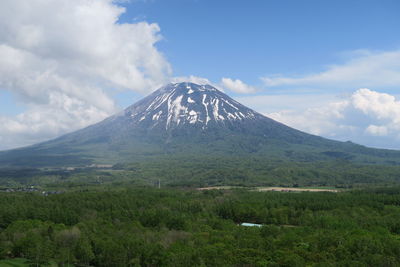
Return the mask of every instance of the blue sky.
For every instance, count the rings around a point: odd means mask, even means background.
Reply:
[[[157,45],[172,65],[176,76],[195,75],[218,81],[221,77],[237,77],[251,84],[260,85],[259,77],[274,74],[300,74],[318,72],[328,65],[345,62],[347,52],[361,49],[376,50],[391,50],[398,49],[400,45],[400,2],[396,0],[327,1],[313,0],[249,1],[175,0],[154,0],[152,1],[135,1],[125,5],[128,11],[121,17],[120,22],[130,22],[143,20],[159,24],[164,40]]]
[[[369,146],[400,149],[400,0],[353,0],[349,1],[285,0],[234,1],[188,0],[47,0],[3,0],[0,6],[0,56],[0,150],[32,144],[67,133],[99,121],[121,110],[165,83],[186,80],[212,84],[246,105],[267,116],[303,131],[338,140],[348,140]]]

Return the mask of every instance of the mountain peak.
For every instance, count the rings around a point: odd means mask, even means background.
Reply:
[[[208,84],[200,85],[195,83],[189,82],[181,82],[177,83],[171,83],[159,89],[161,91],[166,91],[177,90],[183,93],[190,94],[194,93],[195,92],[212,92],[219,91],[219,90],[212,86]]]
[[[130,107],[125,110],[125,114],[131,117],[133,123],[152,128],[157,127],[161,127],[167,130],[182,125],[187,125],[200,126],[204,129],[210,125],[231,123],[247,119],[253,119],[259,114],[242,105],[217,89],[210,85],[199,85],[194,83],[184,82],[182,83],[173,83],[159,89],[149,96]]]

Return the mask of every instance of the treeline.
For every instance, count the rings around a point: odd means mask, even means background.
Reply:
[[[52,186],[70,186],[88,184],[106,184],[119,183],[141,185],[151,185],[159,180],[163,185],[175,187],[200,187],[224,185],[245,186],[331,186],[341,188],[353,188],[369,186],[391,186],[400,183],[400,166],[388,165],[357,164],[341,159],[329,161],[309,162],[296,162],[279,160],[271,158],[264,159],[257,157],[207,157],[199,156],[188,157],[160,156],[155,159],[145,159],[123,164],[116,164],[113,169],[105,170],[90,168],[83,168],[72,170],[12,169],[0,169],[0,187],[29,185]]]
[[[220,158],[216,157],[178,158],[160,158],[155,161],[144,161],[121,165],[125,170],[129,170],[133,178],[147,180],[161,178],[164,183],[170,186],[200,187],[222,185],[251,186],[334,186],[344,188],[349,188],[370,185],[392,185],[400,183],[400,166],[391,166],[360,164],[355,164],[345,160],[339,160],[312,162],[296,162],[273,159],[265,159],[254,157],[224,157]]]
[[[357,191],[342,193],[303,193],[255,192],[240,190],[222,191],[162,190],[143,188],[121,189],[101,192],[73,192],[57,195],[45,196],[27,193],[0,194],[0,259],[26,258],[35,266],[55,262],[62,266],[72,265],[79,266],[400,266],[400,188]],[[243,222],[263,224],[261,228],[238,226]]]

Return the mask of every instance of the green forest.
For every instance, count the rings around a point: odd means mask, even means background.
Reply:
[[[9,266],[200,266],[378,266],[400,266],[400,187],[345,191],[340,193],[311,193],[257,192],[243,189],[225,190],[160,189],[145,187],[120,187],[112,186],[71,191],[50,195],[43,195],[37,192],[27,193],[22,192],[0,193],[0,265]],[[261,228],[240,226],[242,222],[261,224]],[[22,265],[6,265],[14,261]]]
[[[357,164],[341,159],[328,161],[306,162],[297,162],[275,159],[263,159],[255,157],[230,157],[220,158],[210,156],[206,157],[198,156],[194,158],[188,157],[160,157],[155,160],[149,160],[145,159],[123,164],[116,164],[109,168],[92,168],[88,167],[72,168],[0,168],[0,187],[16,187],[30,185],[49,187],[78,187],[82,185],[118,184],[150,186],[160,180],[163,186],[174,187],[189,187],[193,188],[225,185],[250,187],[259,186],[330,186],[340,188],[356,188],[368,186],[394,186],[400,183],[400,166],[394,165]]]

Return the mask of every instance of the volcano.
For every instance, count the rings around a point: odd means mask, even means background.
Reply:
[[[141,160],[155,160],[158,156],[163,156],[189,159],[200,155],[217,157],[245,157],[250,156],[262,159],[278,159],[296,161],[319,161],[337,159],[365,163],[400,164],[400,152],[389,150],[369,148],[349,142],[340,142],[305,133],[287,126],[263,115],[239,103],[211,85],[200,85],[186,82],[166,85],[123,111],[98,123],[50,141],[23,148],[0,152],[0,166],[48,167],[53,166],[87,166],[88,164],[105,163],[113,164]]]

